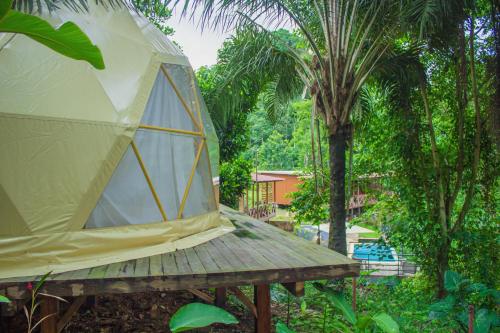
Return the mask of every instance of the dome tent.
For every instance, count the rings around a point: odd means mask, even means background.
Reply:
[[[219,215],[211,178],[217,174],[218,153],[217,138],[195,81],[194,73],[182,52],[142,15],[126,6],[105,7],[90,0],[88,11],[73,11],[62,6],[50,12],[42,10],[42,16],[55,27],[69,20],[75,22],[101,50],[107,68],[99,72],[84,62],[66,58],[22,35],[0,35],[0,242],[0,278],[62,272],[148,256],[194,246],[233,230],[231,223]]]

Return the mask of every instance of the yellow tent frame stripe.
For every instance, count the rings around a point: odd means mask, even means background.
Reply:
[[[168,128],[157,126],[141,124],[140,123],[139,128],[144,129],[154,130],[168,132],[179,134],[183,134],[188,135],[202,137],[204,133],[200,132],[197,132],[185,130],[180,129]]]

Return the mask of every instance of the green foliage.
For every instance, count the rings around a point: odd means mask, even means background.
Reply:
[[[329,214],[328,204],[329,202],[329,186],[322,187],[317,190],[316,185],[316,181],[309,171],[303,178],[303,183],[298,185],[298,191],[291,194],[292,201],[290,209],[294,214],[294,220],[299,223],[313,224],[316,225],[324,223],[328,220]]]
[[[220,63],[210,67],[201,67],[196,73],[198,83],[209,113],[214,124],[219,141],[221,163],[228,162],[237,157],[248,145],[247,114],[251,112],[256,101],[256,93],[251,91],[251,86],[246,85],[245,82],[237,82],[240,84],[230,85],[227,84],[227,80],[224,74],[225,70],[225,65]],[[234,94],[242,96],[238,103],[232,103],[233,96]]]
[[[463,145],[460,144],[460,106],[457,101],[458,46],[455,39],[449,39],[447,47],[428,51],[427,47],[413,49],[419,42],[434,43],[435,39],[419,41],[410,37],[398,40],[403,70],[385,73],[381,79],[382,83],[373,83],[365,90],[371,110],[357,128],[354,153],[354,174],[378,173],[386,175],[383,184],[387,192],[378,198],[379,202],[361,217],[366,220],[374,218],[384,226],[390,243],[397,247],[403,247],[415,255],[416,260],[426,274],[440,280],[447,267],[464,274],[477,281],[493,284],[497,275],[499,244],[497,238],[500,185],[497,166],[499,157],[485,128],[481,128],[480,160],[476,179],[473,178],[474,142],[477,131],[474,108],[471,102],[463,104]],[[490,60],[482,54],[491,54],[491,40],[476,37],[477,55],[475,62],[480,89],[478,99],[481,111],[487,108],[493,91],[488,83],[491,79],[486,71]],[[429,118],[422,98],[423,87],[417,79],[424,74],[430,114]],[[438,159],[433,159],[430,123],[434,129]],[[467,86],[471,86],[470,68],[466,68]],[[487,123],[486,113],[480,111],[481,123]],[[441,195],[445,203],[444,215],[440,199]],[[472,94],[469,90],[466,95],[468,100],[472,99]]]
[[[372,317],[372,319],[376,324],[383,332],[392,333],[397,333],[399,332],[399,328],[398,324],[394,321],[394,319],[385,313],[379,313]]]
[[[342,314],[343,322],[336,323],[339,331],[346,332],[376,332],[379,328],[382,332],[389,333],[399,333],[399,326],[393,318],[387,314],[382,312],[374,315],[365,315],[367,314],[356,315],[351,306],[342,294],[331,287],[323,285],[319,283],[315,283],[314,286],[325,295],[330,305],[339,310]]]
[[[456,272],[452,271],[446,271],[445,276],[445,286],[446,290],[449,294],[444,298],[435,303],[431,304],[429,308],[431,318],[446,321],[454,321],[464,329],[468,326],[468,317],[469,305],[474,304],[476,313],[474,324],[474,332],[489,332],[493,326],[500,326],[500,317],[496,312],[495,307],[500,304],[500,292],[481,283],[473,283]]]
[[[276,333],[294,333],[296,332],[286,326],[283,322],[279,321],[276,324]]]
[[[6,297],[2,295],[0,295],[0,303],[9,303],[11,302],[10,299],[9,299]]]
[[[214,323],[233,324],[237,324],[238,320],[234,316],[223,309],[210,305],[199,303],[191,303],[181,307],[172,317],[170,320],[169,325],[170,330],[174,333],[186,331],[198,328],[206,327]]]
[[[167,25],[167,21],[172,17],[172,11],[166,5],[165,1],[159,0],[131,0],[134,7],[138,9],[161,31],[166,35],[169,36],[173,35],[174,31],[173,28]]]
[[[235,35],[226,41],[218,53],[218,63],[213,66],[200,68],[196,74],[201,91],[216,129],[220,144],[221,162],[229,161],[238,156],[248,147],[249,140],[248,123],[253,124],[252,120],[247,123],[247,117],[256,109],[257,105],[266,113],[269,119],[276,119],[285,112],[289,100],[298,94],[301,87],[298,79],[289,73],[294,73],[293,63],[283,51],[283,44],[296,43],[297,37],[285,30],[275,31],[272,39],[265,35],[259,34],[254,30],[242,29],[236,31]],[[258,66],[253,63],[254,59],[263,60]],[[275,143],[279,143],[280,139],[279,135],[275,135]],[[266,55],[262,54],[263,46],[270,47],[265,49]],[[275,145],[269,149],[276,149]],[[280,157],[286,157],[285,153]],[[263,56],[266,60],[258,57]]]
[[[295,100],[282,110],[279,117],[274,120],[270,118],[262,102],[257,103],[255,111],[248,115],[248,121],[250,141],[249,147],[243,154],[246,158],[254,160],[256,159],[260,170],[284,170],[307,169],[312,167],[311,138],[311,130],[310,132],[312,102],[308,99],[303,100]],[[324,161],[327,161],[327,143],[323,134],[322,139],[322,152],[324,156]],[[326,132],[324,128],[321,128],[322,134]]]
[[[238,208],[238,201],[246,188],[250,185],[251,179],[251,168],[252,166],[250,162],[240,157],[230,162],[225,162],[221,164],[220,171],[220,202],[232,208]]]
[[[12,5],[12,1],[2,1],[2,5],[0,8],[0,33],[17,33],[22,34],[38,42],[63,55],[73,59],[86,61],[97,69],[104,69],[105,65],[99,48],[93,44],[86,34],[76,25],[72,22],[67,22],[55,29],[46,21],[36,16],[26,14],[15,10],[9,9]]]

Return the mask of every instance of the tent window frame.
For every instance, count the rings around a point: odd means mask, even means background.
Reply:
[[[177,219],[182,219],[184,210],[190,191],[196,169],[198,166],[203,151],[205,150],[208,159],[208,153],[202,118],[198,91],[195,88],[195,82],[193,70],[189,70],[189,73],[194,100],[194,107],[198,117],[198,122],[194,115],[168,72],[168,70],[164,68],[164,64],[160,64],[161,71],[173,89],[177,97],[193,123],[200,131],[194,131],[143,124],[139,124],[138,128],[148,131],[158,131],[189,136],[200,139],[197,149],[197,152],[191,168],[190,173],[178,210]],[[163,222],[169,221],[161,201],[156,191],[154,183],[150,177],[145,164],[143,160],[139,149],[133,139],[130,144],[144,176],[147,182],[152,195],[164,221]],[[211,179],[212,173],[210,163],[208,163],[208,171]],[[213,194],[215,199],[215,189],[212,185]]]

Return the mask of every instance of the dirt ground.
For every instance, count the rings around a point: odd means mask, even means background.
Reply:
[[[135,294],[99,296],[94,304],[88,302],[82,306],[62,332],[69,333],[133,333],[170,332],[168,325],[169,319],[176,310],[184,304],[199,301],[194,295],[188,292],[164,293],[148,292]],[[227,310],[237,317],[240,323],[236,325],[215,325],[208,329],[201,329],[192,332],[240,332],[245,333],[254,331],[254,321],[252,315],[241,305],[236,302],[228,302]],[[21,311],[11,318],[3,318],[4,330],[0,329],[3,332],[16,333],[27,332],[25,314]],[[67,305],[61,305],[61,313],[63,313]]]

